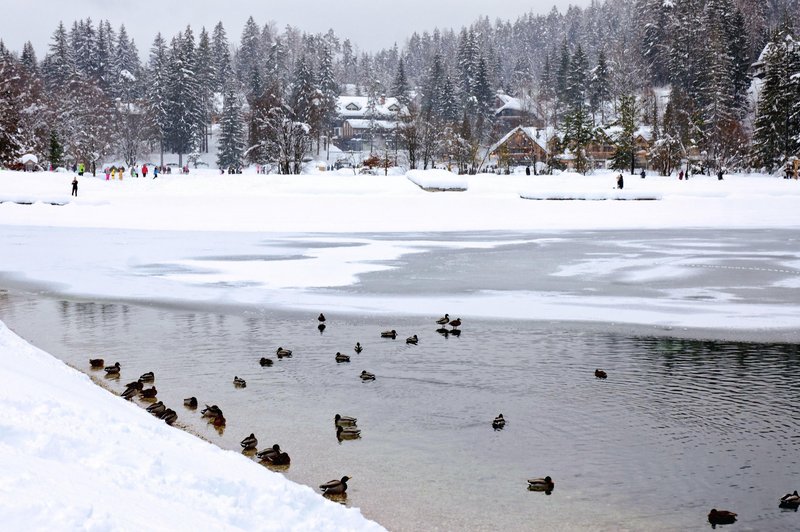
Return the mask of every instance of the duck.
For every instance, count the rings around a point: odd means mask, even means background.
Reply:
[[[142,389],[140,393],[141,397],[144,398],[155,398],[157,394],[157,389],[153,385],[153,387],[146,389]]]
[[[89,359],[90,364],[91,368],[99,369],[100,368],[104,367],[105,365],[104,359],[100,358],[96,358],[98,359]]]
[[[191,408],[197,408],[198,404],[196,397],[192,397],[188,398],[185,398],[183,402],[184,406]]]
[[[788,508],[797,510],[800,505],[800,496],[796,490],[792,493],[787,494],[780,498],[779,508]]]
[[[397,335],[396,331],[395,330],[391,330],[389,331],[385,331],[381,332],[381,337],[384,338],[388,338],[395,339]]]
[[[119,375],[121,367],[119,362],[116,362],[114,365],[105,367],[104,370],[105,371],[107,375]]]
[[[240,388],[246,387],[246,382],[244,379],[240,378],[236,375],[233,380],[234,385],[237,387],[242,387]]]
[[[155,377],[154,378],[154,373],[151,371],[145,373],[141,375],[139,379],[143,382],[153,382]]]
[[[273,360],[265,357],[261,357],[259,362],[262,367],[269,367],[273,365]]]
[[[317,319],[318,319],[319,322],[325,322],[326,320],[326,319],[323,313],[320,313],[320,314]]]
[[[359,354],[363,351],[363,347],[361,346],[360,342],[357,342],[354,348],[354,351],[358,354]]]
[[[366,371],[367,370],[362,370],[361,375],[360,373],[360,378],[365,381],[370,380],[375,380],[375,377],[376,378],[374,374]]]
[[[549,492],[553,491],[554,487],[554,483],[549,475],[543,478],[536,478],[528,479],[528,489],[532,491],[542,491]]]
[[[337,363],[346,362],[350,362],[350,357],[339,352],[337,352],[335,356],[335,359]]]
[[[357,418],[352,417],[348,416],[343,416],[337,413],[334,418],[335,425],[340,426],[355,426],[357,422]]]
[[[332,480],[325,483],[319,486],[324,494],[344,494],[347,489],[347,482],[352,479],[352,477],[344,476],[338,480]]]
[[[708,520],[712,525],[725,524],[731,524],[735,522],[737,517],[736,513],[726,510],[711,509],[708,515]]]
[[[139,391],[139,389],[135,388],[127,388],[122,392],[121,397],[122,397],[128,400],[132,399]]]
[[[492,423],[492,427],[496,430],[503,429],[506,423],[502,413],[501,413],[494,419]]]
[[[256,453],[257,458],[261,460],[268,461],[276,456],[281,453],[280,445],[276,443],[271,447],[265,449]]]
[[[150,413],[157,416],[161,414],[166,410],[166,407],[161,400],[147,407],[146,410]]]
[[[607,374],[604,370],[598,369],[596,369],[594,375],[595,373],[595,377],[601,379],[605,379],[607,378]]]
[[[416,334],[412,336],[407,338],[406,340],[406,344],[417,345],[418,343],[418,338]]]
[[[279,347],[276,352],[276,356],[280,359],[286,357],[292,357],[292,350],[285,349],[281,347]]]
[[[324,323],[320,323],[317,328],[320,332],[321,333],[325,330],[326,326]]]
[[[206,404],[204,409],[200,412],[203,417],[209,417],[214,418],[212,417],[222,416],[222,410],[216,405],[212,405],[210,406]]]
[[[450,322],[449,314],[447,313],[442,317],[435,321],[439,325],[446,325]]]
[[[177,419],[177,414],[173,409],[168,409],[163,413],[161,414],[160,419],[164,420],[167,425],[172,425]]]
[[[129,389],[141,390],[143,387],[143,383],[141,380],[137,380],[126,384],[124,388]]]
[[[212,423],[214,427],[224,427],[226,424],[226,420],[222,414],[220,414],[215,416],[211,419],[211,423]]]
[[[278,466],[289,466],[291,461],[289,456],[286,452],[282,452],[282,451],[272,455],[263,460],[269,463],[267,464]]]
[[[240,444],[244,450],[256,449],[258,442],[253,432],[248,437],[244,438],[240,443]]]
[[[360,434],[361,430],[353,426],[346,426],[336,425],[336,435],[338,440],[349,439],[356,439],[360,438]]]
[[[449,325],[454,329],[456,329],[460,326],[462,322],[461,322],[460,318],[456,318],[455,320],[450,321]]]

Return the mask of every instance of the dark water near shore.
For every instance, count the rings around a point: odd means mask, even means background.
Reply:
[[[365,515],[394,530],[696,530],[708,528],[706,515],[711,507],[731,509],[741,516],[734,530],[800,530],[800,513],[778,510],[778,497],[800,487],[800,424],[795,411],[800,392],[800,347],[795,344],[760,344],[663,338],[562,324],[464,319],[461,337],[438,335],[434,321],[439,316],[390,318],[352,315],[339,316],[330,308],[325,334],[317,332],[316,314],[283,312],[215,314],[211,312],[61,300],[14,292],[0,294],[0,319],[21,336],[86,373],[90,356],[122,364],[122,378],[106,383],[115,392],[146,371],[155,371],[159,398],[178,411],[180,424],[224,448],[239,450],[239,440],[254,432],[260,449],[277,442],[293,457],[285,476],[311,486],[346,474],[352,476],[347,504],[361,508]],[[223,408],[229,424],[221,434],[181,403],[184,397],[192,396]],[[361,440],[337,442],[333,422],[336,413],[358,417]],[[526,491],[527,477],[552,475],[557,485],[551,496]],[[490,422],[501,411],[509,422],[503,431],[493,431]],[[278,361],[273,354],[279,345],[294,350],[295,357]],[[357,376],[363,368],[376,374],[377,381],[364,383]],[[333,359],[337,350],[351,356],[352,363],[338,364]],[[397,341],[378,338],[384,329],[397,329]],[[232,383],[234,374],[247,380],[247,388],[237,390]],[[420,339],[419,346],[406,346],[404,338],[416,333]],[[609,371],[607,381],[593,378],[595,367]],[[261,355],[275,359],[274,367],[259,367]],[[352,351],[357,340],[365,346],[360,356]]]

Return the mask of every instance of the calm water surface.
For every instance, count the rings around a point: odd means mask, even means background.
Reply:
[[[756,344],[659,338],[556,323],[473,321],[465,317],[460,338],[436,333],[435,317],[390,319],[326,312],[329,324],[322,335],[317,330],[316,314],[283,312],[218,314],[204,311],[61,300],[19,292],[0,292],[0,318],[24,338],[87,373],[89,356],[122,363],[122,379],[102,381],[114,392],[146,371],[155,371],[159,398],[178,411],[181,425],[224,448],[239,451],[239,440],[254,431],[260,449],[277,442],[293,457],[291,467],[284,473],[289,479],[312,486],[346,474],[352,476],[347,503],[392,530],[690,530],[710,528],[705,516],[711,507],[733,509],[741,516],[734,530],[800,530],[800,514],[777,509],[779,496],[800,487],[800,424],[795,413],[800,390],[800,350],[796,344]],[[222,407],[229,423],[221,434],[181,403],[191,395]],[[362,439],[338,443],[332,421],[335,413],[357,416]],[[551,496],[525,490],[527,477],[552,475],[557,485]],[[262,355],[273,358],[278,345],[294,350],[295,356],[263,369],[257,362]],[[505,430],[493,431],[490,422],[501,411],[508,420]],[[357,376],[363,368],[377,374],[377,381],[362,383]],[[378,338],[384,329],[397,329],[397,341]],[[336,364],[336,350],[351,355],[352,363]],[[234,374],[248,380],[246,389],[233,388]],[[605,381],[593,378],[595,367],[609,371]],[[418,346],[406,346],[404,338],[417,333]],[[352,351],[357,340],[365,347],[359,356]]]

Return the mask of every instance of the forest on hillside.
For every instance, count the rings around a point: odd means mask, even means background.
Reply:
[[[643,123],[653,130],[652,159],[666,173],[691,150],[700,151],[712,167],[777,169],[800,152],[800,70],[800,52],[793,25],[800,14],[800,0],[607,0],[542,15],[530,14],[511,20],[480,18],[468,27],[411,34],[404,44],[370,54],[332,32],[313,34],[249,18],[239,39],[228,36],[221,22],[211,29],[189,27],[171,37],[157,35],[142,53],[121,24],[117,29],[108,21],[79,20],[55,28],[48,50],[41,60],[29,42],[19,51],[0,46],[0,165],[13,166],[22,154],[32,153],[56,167],[68,160],[99,161],[117,156],[132,165],[146,153],[165,151],[186,155],[206,152],[211,123],[219,124],[219,152],[214,154],[220,167],[276,163],[278,172],[296,172],[303,156],[331,135],[337,120],[336,98],[344,94],[366,96],[370,102],[392,95],[405,106],[398,137],[408,166],[426,165],[445,156],[468,168],[477,165],[482,151],[504,134],[494,114],[494,97],[498,90],[526,102],[532,117],[562,132],[564,148],[579,155],[600,129],[616,124],[622,132],[614,139],[620,162],[629,159],[633,129]]]

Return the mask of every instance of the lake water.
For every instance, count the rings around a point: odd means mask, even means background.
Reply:
[[[315,312],[205,310],[66,300],[24,291],[0,291],[0,319],[19,335],[101,381],[114,393],[146,371],[155,371],[159,398],[179,412],[179,424],[222,447],[238,452],[240,439],[254,432],[262,449],[277,442],[293,457],[287,478],[313,487],[329,479],[352,475],[347,504],[361,509],[365,515],[394,530],[698,530],[710,527],[705,518],[712,506],[739,512],[736,530],[799,530],[800,514],[778,509],[778,497],[800,487],[800,423],[795,412],[800,390],[800,349],[794,344],[689,340],[652,336],[641,328],[610,329],[578,324],[476,320],[465,316],[460,337],[436,333],[435,316],[337,315],[335,307],[326,311],[327,329],[320,335]],[[223,408],[228,422],[221,434],[181,403],[189,395]],[[333,421],[335,413],[356,416],[363,435],[360,440],[337,442]],[[122,364],[122,378],[110,381],[88,368],[90,356]],[[551,475],[557,485],[551,495],[527,491],[526,478]],[[494,432],[490,421],[501,411],[509,422],[504,430]],[[294,350],[294,358],[277,360],[273,354],[279,345]],[[363,382],[357,377],[363,368],[378,375],[374,382]],[[379,338],[380,331],[396,328],[398,340]],[[337,350],[352,356],[350,364],[333,361]],[[273,368],[258,365],[262,355],[275,359]],[[247,379],[247,388],[234,388],[234,375]],[[608,380],[595,379],[594,368],[606,369]],[[418,346],[405,345],[404,338],[416,333]],[[365,347],[360,355],[352,351],[356,340]]]

